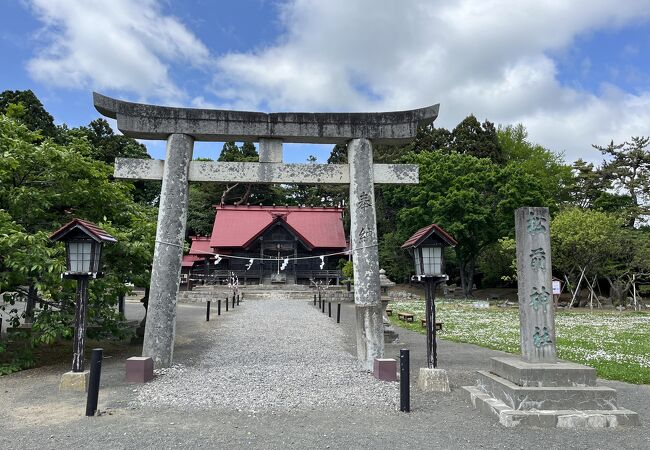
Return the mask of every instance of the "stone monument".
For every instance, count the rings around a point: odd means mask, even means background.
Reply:
[[[552,297],[552,271],[550,239],[550,219],[548,208],[523,207],[516,210],[515,218],[521,357],[497,357],[491,359],[491,370],[479,371],[477,385],[462,387],[469,392],[475,407],[497,415],[501,424],[510,427],[522,424],[546,427],[610,427],[639,424],[638,415],[634,412],[618,407],[616,389],[596,385],[596,370],[590,367],[568,362],[558,361],[556,357],[555,313]]]
[[[355,282],[354,288],[357,322],[357,353],[363,367],[372,371],[374,358],[382,358],[384,350],[383,325],[379,287],[379,274],[374,189],[376,183],[405,184],[418,182],[417,165],[373,164],[372,143],[404,143],[415,137],[419,126],[431,124],[437,118],[439,105],[414,110],[382,113],[271,113],[175,108],[125,102],[94,93],[94,105],[101,114],[117,120],[117,127],[126,137],[167,140],[166,160],[115,159],[115,178],[162,180],[159,214],[151,278],[149,303],[142,355],[152,357],[157,368],[172,364],[176,314],[176,299],[178,292],[188,204],[188,182],[193,181],[320,184],[350,184],[351,250],[353,254]],[[259,163],[191,161],[194,141],[238,141],[259,142]],[[348,164],[284,164],[282,152],[284,143],[346,143],[348,150]]]

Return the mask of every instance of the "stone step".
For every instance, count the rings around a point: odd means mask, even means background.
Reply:
[[[600,428],[626,426],[640,426],[638,413],[626,409],[606,410],[596,409],[579,411],[575,409],[555,410],[532,410],[524,411],[514,409],[502,401],[493,397],[475,386],[463,386],[462,388],[469,393],[473,406],[486,414],[496,415],[500,424],[506,427],[513,427],[521,425],[529,426],[567,428]]]
[[[491,359],[491,372],[517,385],[525,387],[565,387],[596,386],[596,369],[586,366],[570,362],[560,361],[554,364],[544,363],[529,363],[524,361],[518,357],[495,357]]]
[[[270,284],[266,285],[254,284],[248,285],[240,285],[239,290],[244,292],[249,290],[254,291],[303,291],[316,292],[315,288],[309,285],[293,284]],[[195,285],[192,290],[192,292],[197,291],[227,291],[232,289],[226,285]],[[324,289],[323,292],[332,291],[347,291],[346,287],[342,285],[338,286],[331,285]]]
[[[243,300],[264,299],[279,298],[301,300],[308,301],[313,300],[313,294],[307,293],[287,293],[283,294],[271,293],[246,293]],[[204,303],[208,301],[215,302],[220,299],[225,302],[226,295],[209,295],[205,294],[197,295],[185,295],[181,293],[178,297],[178,302],[185,303]],[[232,297],[230,293],[227,298],[231,301]]]
[[[591,410],[617,410],[617,393],[615,389],[601,386],[569,387],[524,387],[486,371],[478,371],[477,387],[491,396],[507,404],[511,409],[520,411],[535,410],[562,410],[566,409]]]

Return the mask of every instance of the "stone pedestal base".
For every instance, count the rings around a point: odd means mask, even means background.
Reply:
[[[479,371],[476,386],[468,386],[462,387],[469,393],[473,405],[477,408],[489,413],[496,414],[501,424],[508,427],[516,426],[521,424],[545,427],[588,427],[592,428],[639,425],[638,413],[621,408],[617,404],[617,394],[615,389],[596,385],[596,374],[595,369],[573,363],[561,362],[554,364],[540,364],[528,363],[516,357],[492,358],[492,366],[490,371]]]
[[[154,366],[152,358],[148,357],[132,357],[127,359],[126,364],[126,376],[125,378],[127,382],[131,382],[144,383],[154,378],[153,370]]]
[[[61,378],[59,387],[59,391],[69,391],[86,392],[88,387],[89,377],[89,371],[79,372],[74,372],[70,371],[63,374]]]
[[[422,391],[427,392],[450,392],[450,386],[446,370],[440,369],[420,368],[417,383],[418,388]]]
[[[384,381],[397,381],[397,367],[396,360],[391,358],[380,359],[379,357],[374,360],[373,371],[373,376],[378,379]]]

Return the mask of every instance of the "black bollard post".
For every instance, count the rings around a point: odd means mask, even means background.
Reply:
[[[237,298],[237,306],[241,305],[240,304],[240,297],[238,293]]]
[[[337,323],[340,323],[341,311],[341,305],[340,301],[337,305]]]
[[[91,362],[86,409],[86,416],[94,416],[95,412],[97,409],[101,370],[103,354],[103,348],[97,348],[92,350]]]
[[[409,367],[410,363],[409,358],[409,349],[401,349],[400,352],[400,411],[405,412],[410,412],[410,392]]]
[[[325,312],[325,303],[324,299],[322,301],[321,308],[323,315]]]
[[[329,302],[328,303],[328,317],[330,317],[331,319],[332,313],[331,301]]]
[[[221,314],[221,299],[219,299],[218,302],[218,316],[222,315]]]
[[[229,308],[229,301],[228,297],[226,297],[225,302],[226,308],[226,312],[228,312]]]
[[[232,302],[232,307],[234,310],[235,306],[235,296],[233,293]]]
[[[321,303],[321,292],[319,288],[318,293],[319,306]],[[324,303],[324,298],[323,301]]]
[[[313,305],[316,306],[317,296],[318,295],[314,294],[313,301]]]
[[[210,319],[210,315],[211,301],[207,301],[206,316],[206,321],[209,321]]]

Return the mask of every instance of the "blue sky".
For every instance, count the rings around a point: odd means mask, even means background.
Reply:
[[[272,111],[374,111],[407,109],[441,103],[437,126],[452,128],[469,113],[502,125],[521,123],[528,128],[530,140],[564,154],[567,160],[599,160],[601,155],[590,146],[650,134],[650,0],[545,2],[522,0],[412,0],[407,3],[390,0],[291,0],[188,1],[126,0],[0,0],[0,44],[4,61],[0,76],[0,89],[32,89],[59,123],[80,126],[98,117],[91,100],[92,90],[127,100],[184,106]],[[325,161],[331,146],[286,145],[285,161],[304,161],[310,153]],[[221,144],[198,144],[194,155],[217,158]],[[164,143],[145,142],[154,157],[163,158]]]

